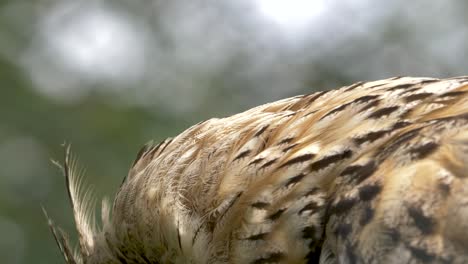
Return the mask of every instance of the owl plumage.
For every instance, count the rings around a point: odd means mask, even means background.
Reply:
[[[468,77],[445,79],[398,77],[374,82],[361,82],[338,89],[294,97],[263,105],[226,118],[211,119],[193,126],[175,137],[157,144],[149,143],[141,150],[116,195],[112,207],[103,201],[102,228],[94,224],[92,197],[81,183],[81,177],[68,151],[63,165],[79,238],[79,249],[74,253],[64,232],[48,221],[67,263],[322,263],[468,263],[468,149]]]

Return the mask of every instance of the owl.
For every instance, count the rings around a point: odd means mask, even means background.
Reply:
[[[345,263],[468,263],[468,76],[446,79],[396,77],[390,79],[357,83],[337,89],[298,96],[262,105],[229,117],[212,119],[196,124],[178,135],[156,144],[151,142],[142,148],[115,196],[112,205],[105,199],[102,203],[102,225],[95,224],[93,196],[82,180],[82,174],[68,147],[62,166],[78,236],[78,249],[73,250],[64,231],[56,226],[46,214],[50,228],[67,264],[103,264],[208,263],[318,263],[322,264]]]

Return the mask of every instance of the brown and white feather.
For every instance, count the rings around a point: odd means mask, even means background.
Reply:
[[[335,90],[294,97],[263,105],[230,117],[207,120],[188,129],[177,136],[157,144],[149,143],[142,149],[116,195],[112,208],[103,205],[103,230],[95,228],[88,214],[94,210],[88,207],[90,197],[81,191],[78,178],[69,172],[69,187],[81,248],[77,263],[425,263],[464,263],[468,262],[468,177],[468,77],[444,79],[397,77],[373,82],[362,82]]]

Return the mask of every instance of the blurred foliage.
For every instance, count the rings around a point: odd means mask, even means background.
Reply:
[[[330,1],[315,1],[322,6],[307,5],[313,17],[302,23],[293,16],[280,19],[266,16],[264,0],[215,1],[150,0],[140,1],[78,1],[64,0],[4,1],[0,3],[0,146],[0,252],[3,263],[63,263],[41,212],[42,204],[55,221],[74,236],[72,217],[61,171],[50,163],[50,158],[62,160],[63,153],[62,142],[71,142],[73,150],[87,168],[87,181],[93,185],[98,197],[113,196],[138,150],[146,142],[152,139],[157,141],[175,135],[192,124],[207,118],[225,116],[259,104],[289,96],[350,84],[355,81],[377,79],[400,75],[444,77],[467,74],[466,44],[468,39],[467,3],[460,1],[372,1],[368,0]],[[296,6],[302,1],[287,1]]]

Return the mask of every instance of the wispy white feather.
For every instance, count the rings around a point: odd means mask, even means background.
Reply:
[[[73,210],[76,227],[79,235],[80,248],[83,255],[89,256],[94,246],[94,239],[95,223],[94,216],[95,200],[92,194],[92,188],[85,186],[83,179],[85,172],[85,168],[78,166],[78,159],[73,156],[70,150],[70,146],[66,146],[65,162],[63,168],[67,183],[67,187],[71,203]]]
[[[52,232],[59,246],[62,251],[67,263],[84,263],[84,259],[92,254],[95,243],[95,236],[96,226],[94,218],[95,200],[93,196],[92,189],[84,184],[83,177],[86,170],[78,165],[78,159],[72,156],[70,144],[65,147],[65,160],[63,165],[56,161],[52,160],[55,165],[62,169],[65,179],[70,202],[72,207],[75,223],[79,238],[79,249],[72,254],[71,251],[67,235],[61,229],[56,227],[48,216],[45,210],[44,211],[49,223]]]

